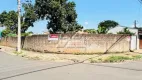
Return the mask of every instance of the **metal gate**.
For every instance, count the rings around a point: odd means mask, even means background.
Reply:
[[[131,42],[130,49],[132,50],[136,50],[137,48],[137,36],[131,36]]]

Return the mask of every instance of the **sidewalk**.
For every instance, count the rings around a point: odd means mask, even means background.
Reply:
[[[19,56],[24,57],[29,59],[36,60],[48,61],[63,62],[77,62],[86,60],[90,58],[98,56],[99,55],[80,55],[66,54],[61,54],[47,53],[43,53],[30,51],[22,50],[22,54],[17,55]],[[13,48],[4,46],[0,46],[2,48],[1,51],[7,53],[11,55],[16,55],[15,53],[16,51],[15,50],[17,49]]]
[[[142,54],[142,49],[141,49],[134,51],[134,53],[137,53]]]
[[[100,54],[88,55],[83,55],[67,54],[61,54],[47,53],[43,53],[30,51],[22,50],[22,53],[17,55],[16,53],[18,52],[14,51],[17,49],[9,47],[4,46],[0,46],[1,49],[2,47],[1,51],[7,53],[11,55],[23,57],[31,60],[39,60],[44,61],[63,62],[80,62],[89,63],[93,60],[94,62],[94,60],[96,61],[100,60],[98,61],[106,59],[111,56],[120,56],[129,57],[133,56],[142,55],[142,54],[140,54],[142,51],[141,52],[139,51],[138,53],[138,51],[131,53],[133,52],[122,53],[106,54],[102,54],[98,55]]]

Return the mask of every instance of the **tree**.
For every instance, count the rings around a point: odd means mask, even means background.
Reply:
[[[18,13],[15,11],[8,11],[10,12],[3,11],[0,15],[0,22],[2,26],[5,26],[7,31],[3,31],[4,33],[4,34],[8,32],[10,33],[17,34],[18,27],[17,23],[18,25],[18,19],[17,21],[18,17]],[[23,15],[21,17],[21,32],[24,33],[25,33],[25,32],[29,27],[33,27],[33,23],[37,20],[37,15],[35,14],[34,5],[33,5],[30,3],[23,3],[23,6],[22,6],[24,10]]]
[[[136,34],[131,32],[131,31],[128,30],[130,29],[126,28],[128,27],[124,28],[124,30],[117,33],[118,34],[128,34],[133,35]]]
[[[43,20],[46,19],[48,23],[47,28],[52,33],[64,32],[64,33],[72,31],[76,32],[77,31],[83,28],[82,26],[78,25],[77,20],[76,22],[77,14],[75,8],[76,4],[73,2],[72,2],[65,0],[34,0],[36,1],[35,4],[36,13],[38,14],[38,18]]]
[[[106,20],[104,21],[99,23],[98,27],[106,27],[107,30],[108,28],[108,30],[117,26],[118,24],[119,26],[118,22],[116,22],[112,20]]]
[[[22,22],[21,20],[22,24],[22,33],[25,33],[25,30],[26,32],[29,27],[34,27],[33,23],[34,25],[34,23],[37,19],[37,14],[36,16],[34,5],[31,4],[33,3],[23,3],[22,6],[24,8],[24,12],[22,18]]]
[[[105,34],[109,31],[108,30],[107,28],[103,26],[99,26],[97,32],[99,34]]]
[[[8,12],[4,11],[0,14],[0,21],[1,27],[3,27],[7,18],[7,13]]]
[[[96,34],[98,32],[94,29],[87,29],[83,31],[86,32],[90,34]]]
[[[3,11],[0,15],[0,21],[1,25],[6,27],[6,30],[9,30],[7,32],[11,31],[9,32],[13,33],[17,30],[14,30],[15,27],[17,27],[18,20],[17,22],[18,16],[17,12],[13,11],[8,11],[10,12]]]
[[[10,30],[8,29],[6,29],[2,31],[2,37],[4,37],[8,36],[8,35],[10,32]]]
[[[97,32],[99,33],[97,34],[106,34],[107,33],[109,29],[116,27],[118,25],[120,25],[116,22],[111,20],[106,20],[104,21],[99,23]]]

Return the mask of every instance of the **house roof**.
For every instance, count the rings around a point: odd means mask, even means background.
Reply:
[[[124,28],[127,28],[132,32],[137,34],[138,30],[138,28],[135,28],[123,26],[118,25],[118,26],[115,27],[109,30],[108,33],[118,34],[117,33],[124,30]]]

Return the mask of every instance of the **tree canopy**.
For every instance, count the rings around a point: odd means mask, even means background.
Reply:
[[[65,0],[34,0],[36,1],[35,4],[36,14],[38,14],[38,19],[44,19],[42,20],[46,19],[48,23],[47,26],[47,30],[48,28],[50,32],[53,33],[63,32],[65,33],[71,31],[77,31],[82,29],[83,27],[77,23],[76,18],[77,18],[77,14],[75,9],[76,5],[74,2],[72,2]]]
[[[13,10],[8,12],[4,11],[0,14],[0,23],[1,25],[6,27],[6,30],[2,31],[6,34],[10,33],[17,34],[18,27],[17,23],[18,25],[18,13],[15,11]],[[35,14],[34,5],[33,5],[30,3],[23,3],[22,8],[23,6],[24,11],[21,17],[21,32],[24,33],[25,33],[25,32],[29,27],[33,27],[33,23],[37,20],[37,15]]]
[[[18,19],[17,21],[18,17],[18,16],[17,12],[13,11],[8,11],[10,12],[3,11],[0,15],[0,21],[1,25],[6,27],[6,30],[3,32],[7,33],[11,33],[9,32],[14,33],[18,30],[14,29],[17,27]]]
[[[118,24],[119,26],[118,22],[116,22],[112,20],[107,20],[103,21],[99,23],[97,33],[100,34],[106,34],[107,33],[109,29],[116,27]]]
[[[101,22],[100,22],[98,26],[99,27],[106,27],[108,30],[117,26],[118,24],[119,26],[118,22],[111,20],[106,20]]]
[[[99,26],[97,32],[99,34],[105,34],[109,31],[108,30],[107,28],[103,26]]]
[[[33,27],[34,22],[38,20],[47,20],[47,29],[52,33],[61,33],[72,32],[76,32],[84,28],[82,27],[84,26],[79,25],[77,21],[76,22],[77,14],[75,9],[76,5],[75,2],[70,1],[66,0],[35,0],[35,4],[34,4],[30,2],[22,3],[22,7],[23,9],[21,17],[21,32],[24,33],[26,32],[29,27]],[[5,26],[6,28],[6,30],[2,31],[7,34],[8,33],[18,34],[17,33],[18,25],[18,13],[15,11],[14,10],[7,12],[8,11],[3,11],[0,15],[0,24],[1,26]]]

